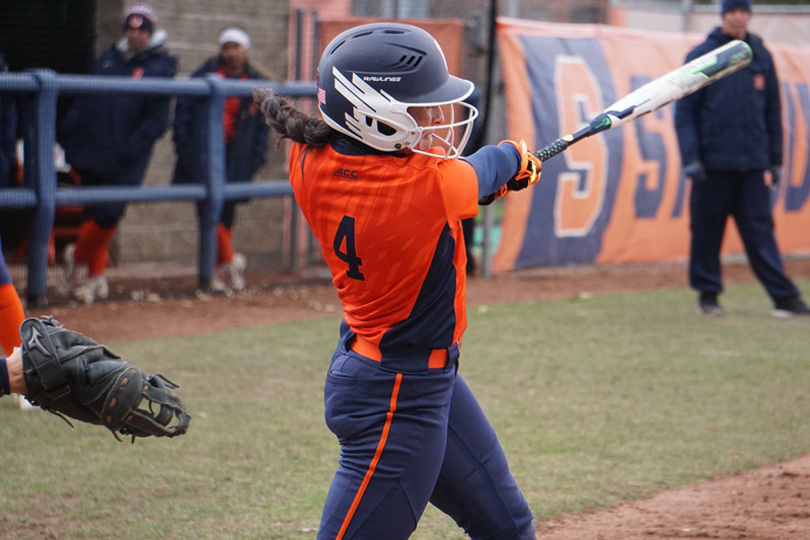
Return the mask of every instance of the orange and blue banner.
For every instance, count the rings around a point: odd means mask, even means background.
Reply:
[[[501,240],[492,266],[495,272],[519,268],[580,264],[683,261],[689,257],[689,183],[682,174],[679,150],[673,122],[674,103],[634,121],[583,140],[544,163],[540,183],[505,198]],[[581,127],[616,100],[652,80],[682,65],[689,50],[706,37],[695,34],[646,32],[608,26],[541,23],[499,18],[498,37],[503,68],[509,139],[523,139],[537,149]],[[777,236],[783,254],[810,254],[810,49],[769,42],[782,86],[785,156],[781,182],[772,194]],[[735,228],[728,226],[723,254],[744,253]]]

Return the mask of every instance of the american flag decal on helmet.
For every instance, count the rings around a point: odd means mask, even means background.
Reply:
[[[318,102],[321,104],[326,104],[326,93],[325,89],[319,87],[317,92]]]

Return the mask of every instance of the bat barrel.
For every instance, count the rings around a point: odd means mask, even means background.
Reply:
[[[535,152],[535,156],[544,161],[564,151],[571,145],[582,139],[616,127],[669,104],[743,68],[751,62],[752,52],[748,44],[740,40],[734,40],[644,85],[614,103],[583,127],[572,134],[563,137]]]

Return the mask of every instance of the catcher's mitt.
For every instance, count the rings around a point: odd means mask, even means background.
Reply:
[[[24,377],[27,387],[26,398],[34,404],[67,420],[66,416],[85,422],[106,426],[120,441],[119,433],[132,436],[132,442],[138,437],[172,437],[186,433],[190,419],[181,400],[171,391],[178,386],[159,374],[149,375],[84,335],[67,329],[52,317],[25,319],[20,328]]]

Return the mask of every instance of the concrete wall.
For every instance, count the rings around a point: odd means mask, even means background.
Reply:
[[[650,0],[640,1],[614,1],[609,10],[608,21],[612,24],[641,30],[663,32],[695,32],[703,36],[721,24],[721,17],[717,6],[696,5],[690,11],[685,11],[678,5],[668,2]],[[776,42],[802,46],[810,46],[810,6],[769,6],[755,5],[750,25],[750,31],[762,37],[766,43]]]

